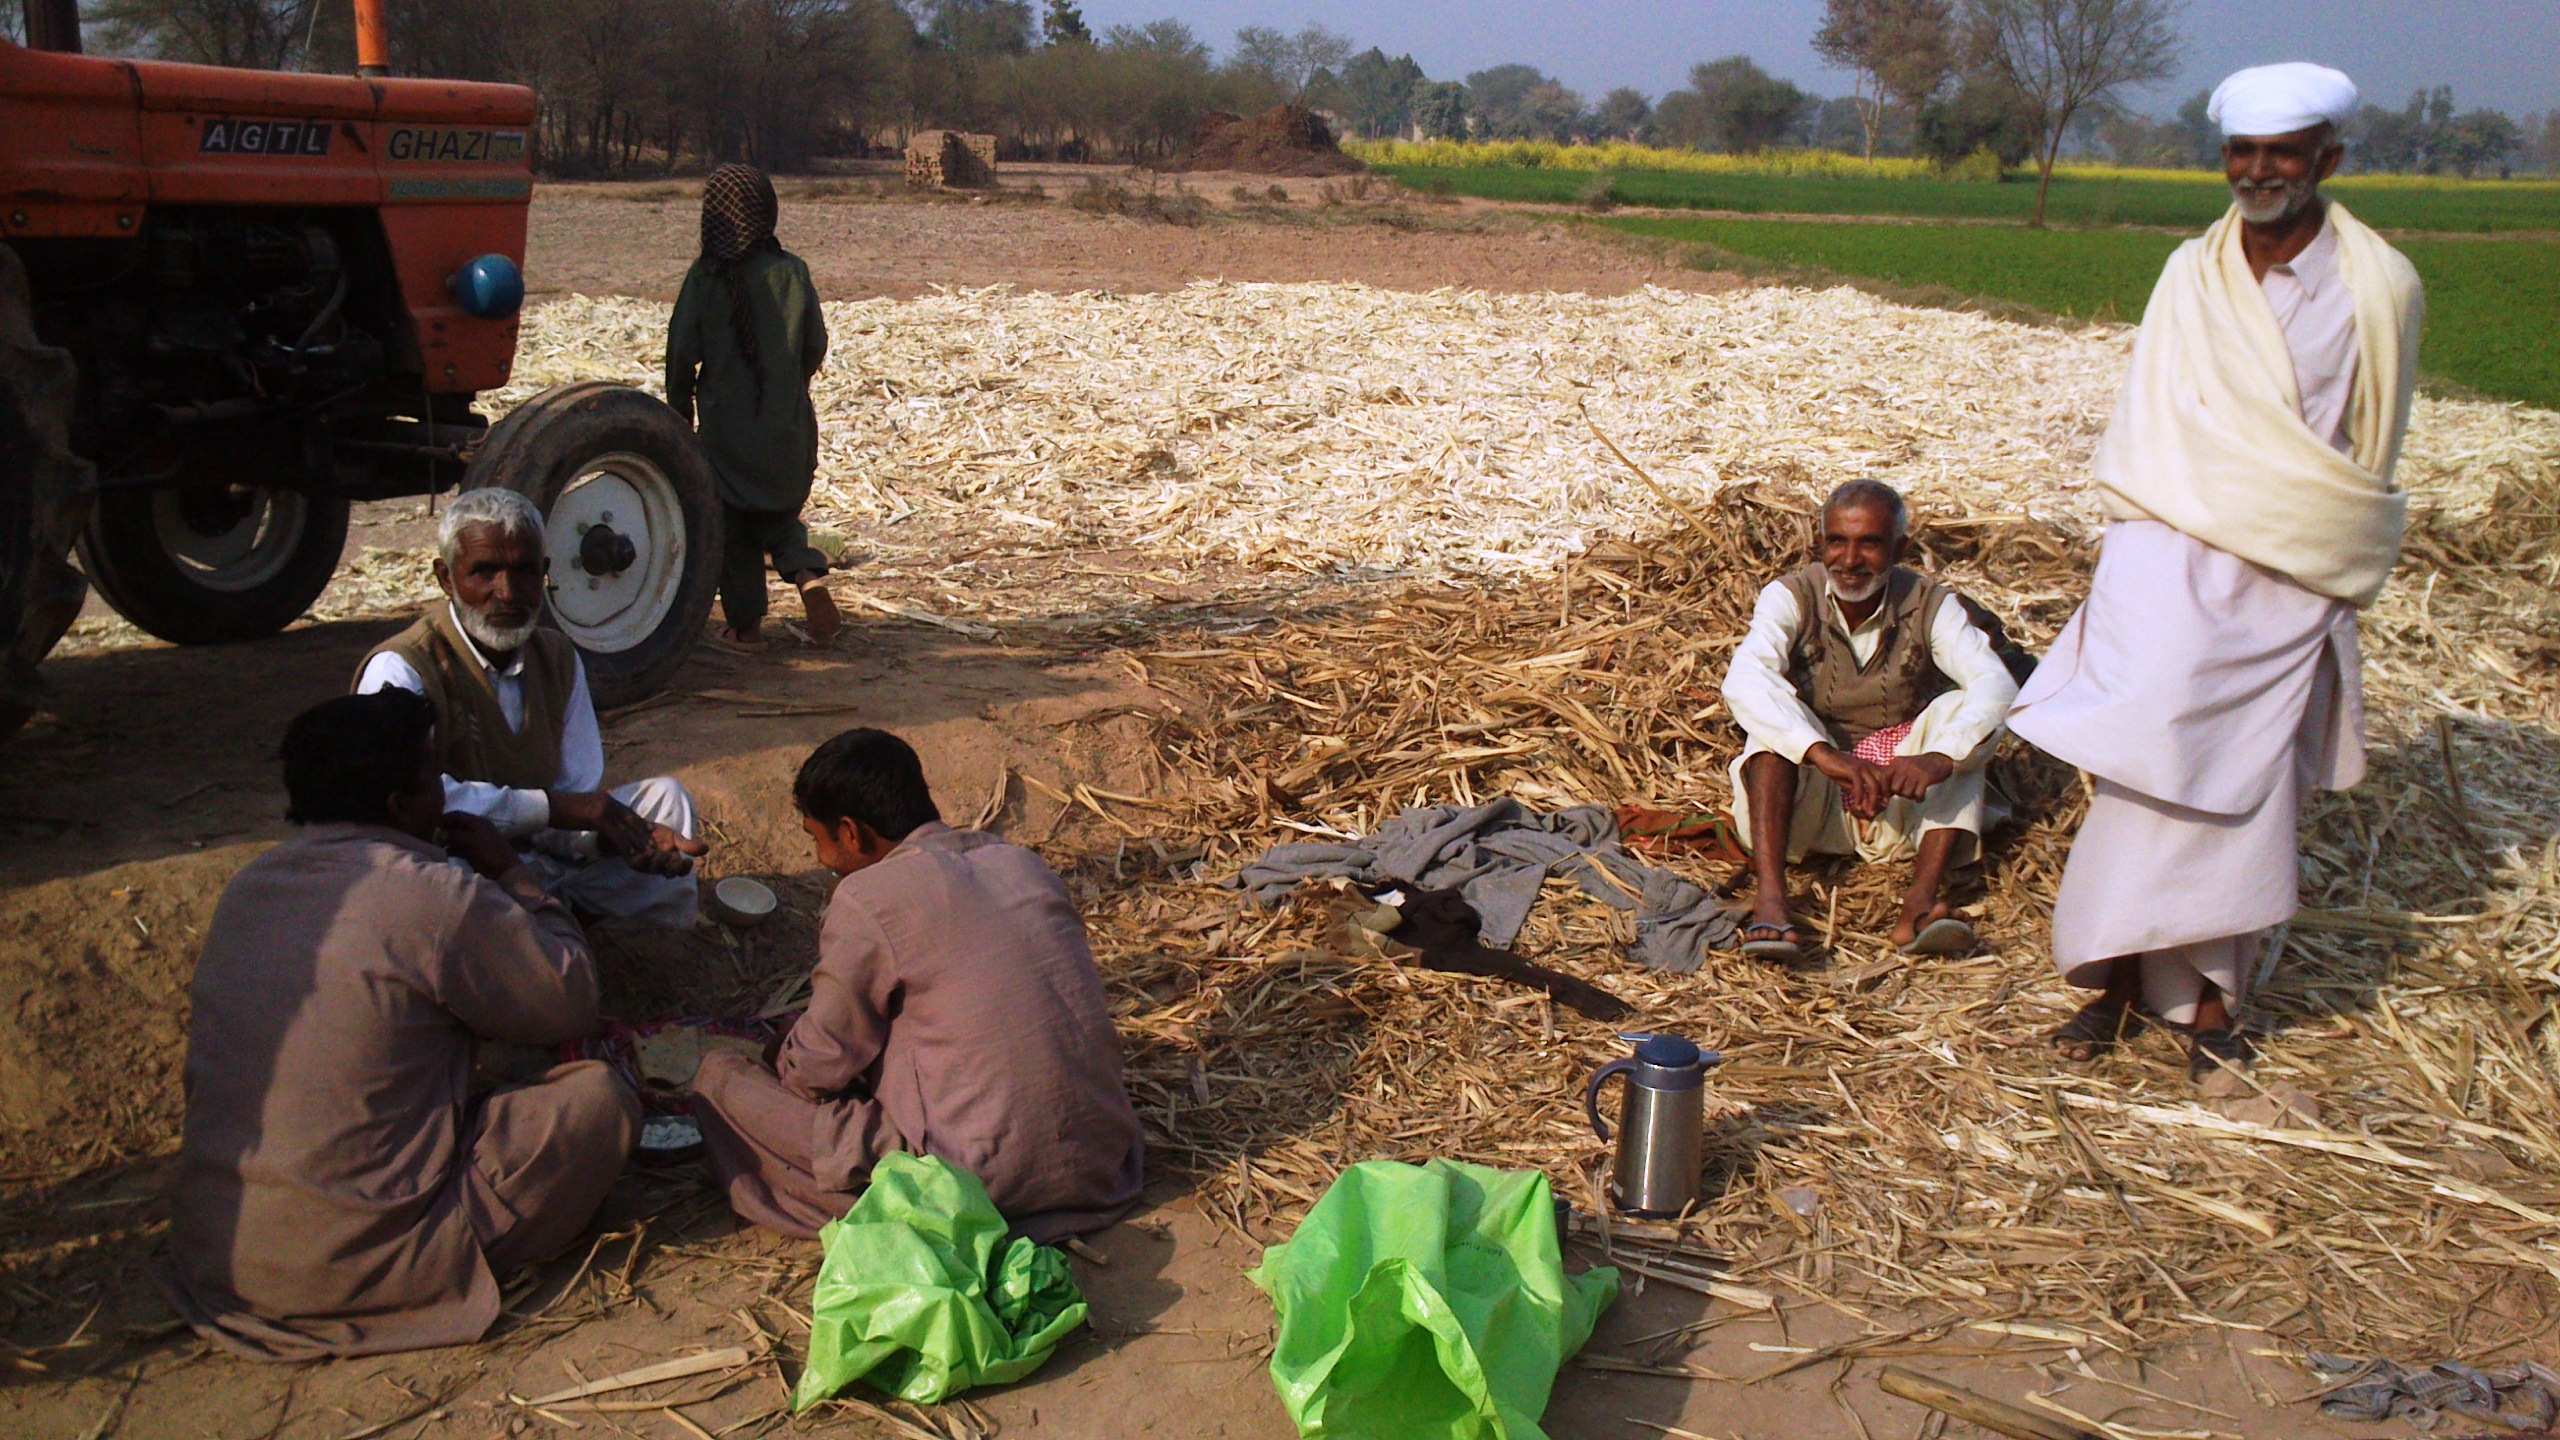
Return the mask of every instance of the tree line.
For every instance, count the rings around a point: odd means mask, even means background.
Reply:
[[[1321,27],[1239,29],[1222,54],[1179,20],[1094,29],[1068,0],[850,0],[388,0],[395,71],[530,84],[542,98],[540,153],[546,170],[563,175],[642,173],[742,158],[783,171],[896,146],[917,129],[947,127],[994,133],[1009,157],[1144,162],[1175,153],[1207,112],[1251,113],[1288,101],[1315,107],[1353,137],[1628,141],[1735,153],[1796,146],[1954,162],[1981,151],[2044,171],[2068,153],[2145,166],[2210,167],[2220,146],[2198,93],[2165,119],[2139,114],[2125,98],[2174,72],[2180,0],[1827,0],[1814,52],[1853,78],[1851,95],[1822,98],[1736,54],[1695,65],[1686,85],[1657,97],[1623,86],[1591,100],[1530,64],[1507,64],[1435,81],[1408,55],[1391,56]],[[353,63],[347,0],[91,0],[84,10],[93,49],[256,68],[347,70]],[[2518,121],[2492,109],[2457,110],[2449,87],[2437,86],[2397,110],[2367,105],[2348,129],[2352,169],[2469,175],[2560,169],[2560,111]]]

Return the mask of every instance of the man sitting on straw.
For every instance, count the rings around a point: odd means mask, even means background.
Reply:
[[[554,895],[591,913],[690,929],[699,914],[693,859],[708,848],[696,839],[693,800],[677,780],[659,776],[605,791],[603,743],[582,660],[568,637],[539,627],[549,565],[544,517],[528,499],[507,489],[483,488],[459,494],[441,518],[436,577],[448,599],[367,656],[354,686],[359,694],[393,687],[422,693],[436,704],[448,808],[485,817],[525,849],[526,862]]]
[[[1984,771],[2018,685],[1956,593],[1899,564],[1908,547],[1908,513],[1900,494],[1880,482],[1861,480],[1842,485],[1827,499],[1821,518],[1820,558],[1764,587],[1725,680],[1723,698],[1749,742],[1732,767],[1735,820],[1751,856],[1757,895],[1742,947],[1753,957],[1789,962],[1802,956],[1804,939],[1786,905],[1785,868],[1815,852],[1914,861],[1912,881],[1890,939],[1907,954],[1946,954],[1970,947],[1974,932],[1938,896],[1947,870],[1978,857],[1984,824]]]
[[[154,1276],[196,1328],[230,1348],[264,1358],[358,1355],[474,1342],[496,1320],[507,1273],[560,1252],[582,1231],[621,1171],[641,1125],[637,1098],[604,1062],[578,1060],[475,1101],[467,1093],[475,1046],[484,1039],[549,1047],[598,1030],[598,975],[580,927],[491,824],[446,811],[430,702],[397,690],[329,700],[293,720],[282,743],[288,815],[302,831],[249,864],[228,885],[209,923],[191,988],[183,1140],[170,1190],[170,1245]]]
[[[819,862],[840,876],[824,922],[808,1005],[763,1064],[729,1052],[706,1056],[692,1083],[708,1156],[738,1215],[785,1235],[808,1237],[850,1209],[880,1157],[891,1151],[937,1155],[972,1173],[1018,1230],[1044,1242],[1109,1226],[1137,1202],[1143,1178],[1143,1135],[1123,1085],[1120,1047],[1082,921],[1063,885],[1035,853],[990,835],[943,825],[913,749],[890,733],[858,728],[826,741],[801,767],[793,798]]]
[[[2355,785],[2364,769],[2356,609],[2378,597],[2398,559],[2406,510],[2390,482],[2411,402],[2423,298],[2414,268],[2379,236],[2317,192],[2342,159],[2337,127],[2356,109],[2357,89],[2339,72],[2298,62],[2239,71],[2215,90],[2208,111],[2222,127],[2234,210],[2172,256],[2150,300],[2094,473],[2110,520],[2089,595],[2022,696],[2011,723],[2021,736],[2090,773],[2095,794],[2059,887],[2053,923],[2055,961],[2067,981],[2103,992],[2054,1036],[2067,1059],[2089,1060],[2127,1034],[2137,1006],[2191,1033],[2190,1075],[2248,1062],[2253,1050],[2234,1022],[2266,931],[2297,910],[2297,820],[2307,791]]]

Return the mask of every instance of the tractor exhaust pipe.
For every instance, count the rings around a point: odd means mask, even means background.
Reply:
[[[368,78],[388,77],[391,72],[387,30],[384,17],[382,0],[353,0],[358,76]]]
[[[78,0],[26,0],[23,7],[25,35],[28,49],[73,54],[79,54],[83,50]]]

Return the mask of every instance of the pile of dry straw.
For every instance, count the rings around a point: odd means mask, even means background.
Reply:
[[[2041,645],[2083,594],[2093,538],[2085,466],[2127,349],[2124,331],[2061,332],[1891,305],[1847,290],[1579,298],[1205,284],[1162,296],[1045,296],[986,291],[829,307],[837,345],[818,385],[826,449],[818,508],[871,535],[978,533],[1023,550],[1113,549],[1342,577],[1403,578],[1243,634],[1160,633],[1135,653],[1179,706],[1160,739],[1193,786],[1146,808],[1114,800],[1087,869],[1105,888],[1095,917],[1159,1154],[1194,1166],[1215,1212],[1271,1239],[1351,1160],[1442,1155],[1549,1170],[1583,1206],[1601,1153],[1579,1117],[1580,1083],[1617,1042],[1536,996],[1399,966],[1346,943],[1321,896],[1264,916],[1201,879],[1120,880],[1133,857],[1205,848],[1207,876],[1288,838],[1362,831],[1406,804],[1496,796],[1716,808],[1738,736],[1714,696],[1756,586],[1801,554],[1812,497],[1852,475],[1888,479],[1918,500],[1932,563]],[[1885,1304],[2128,1347],[2199,1327],[2255,1327],[2337,1348],[2488,1354],[2560,1316],[2560,651],[2560,416],[2486,404],[2423,401],[2402,473],[2419,506],[2404,574],[2365,622],[2374,775],[2357,793],[2316,802],[2305,843],[2305,904],[2256,1011],[2271,1034],[2257,1092],[2200,1105],[2160,1038],[2085,1071],[2057,1065],[2040,1040],[2073,1002],[2041,956],[2050,897],[2081,801],[2076,777],[2020,752],[2000,765],[2021,814],[1977,895],[1988,953],[1961,962],[1900,963],[1881,942],[1900,875],[1851,869],[1806,880],[1832,965],[1789,974],[1724,958],[1690,978],[1643,973],[1621,958],[1622,921],[1559,885],[1520,946],[1732,1057],[1714,1082],[1717,1189],[1691,1230],[1742,1286],[1859,1309]],[[653,384],[665,309],[636,301],[560,301],[528,317],[520,389],[596,374]],[[1681,499],[1668,504],[1594,442],[1587,413]],[[945,598],[1001,622],[1002,597]]]

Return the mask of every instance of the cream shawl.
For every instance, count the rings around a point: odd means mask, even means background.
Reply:
[[[2407,500],[2391,484],[2412,398],[2424,297],[2414,267],[2372,230],[2330,201],[2325,220],[2338,234],[2341,271],[2355,306],[2358,360],[2348,421],[2352,454],[2342,455],[2303,422],[2291,351],[2242,249],[2242,223],[2235,210],[2174,252],[2150,298],[2113,416],[2095,457],[2095,475],[2107,513],[2114,519],[2156,519],[2214,547],[2289,577],[2312,591],[2365,606],[2377,599],[2399,557]]]

